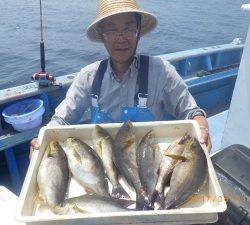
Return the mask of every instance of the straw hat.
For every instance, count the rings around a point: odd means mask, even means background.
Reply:
[[[156,26],[157,22],[156,17],[149,13],[141,10],[139,9],[135,0],[99,0],[98,9],[98,14],[96,20],[88,27],[87,31],[87,35],[89,39],[93,41],[100,42],[102,41],[102,38],[98,31],[98,29],[97,24],[104,19],[113,15],[119,14],[122,13],[135,12],[140,14],[142,19],[141,22],[141,36],[144,35],[152,30]]]

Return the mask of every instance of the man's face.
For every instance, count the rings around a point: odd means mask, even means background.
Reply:
[[[119,63],[124,63],[131,59],[135,50],[137,43],[137,25],[134,13],[126,13],[124,14],[115,15],[109,18],[102,22],[100,26],[104,44],[112,59],[113,60]]]

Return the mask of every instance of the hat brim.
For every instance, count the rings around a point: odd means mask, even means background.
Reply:
[[[99,23],[103,20],[118,14],[129,13],[133,12],[141,15],[141,27],[140,36],[142,36],[148,33],[154,29],[157,25],[157,20],[155,16],[147,12],[140,10],[133,10],[129,9],[131,10],[126,10],[115,13],[113,12],[112,14],[104,16],[104,17],[96,19],[87,29],[87,37],[91,40],[97,42],[102,42],[102,37],[99,32],[98,29],[98,23]]]

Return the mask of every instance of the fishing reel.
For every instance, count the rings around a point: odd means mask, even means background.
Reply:
[[[48,74],[48,72],[44,71],[46,72],[41,71],[40,72],[34,73],[32,77],[32,79],[36,81],[39,85],[39,86],[46,87],[51,86],[49,85],[54,85],[55,80],[54,76]]]
[[[42,11],[42,4],[41,0],[40,1],[40,24],[41,34],[40,49],[41,71],[33,74],[33,75],[31,78],[37,82],[40,87],[47,87],[53,85],[54,85],[55,80],[54,76],[50,75],[49,74],[45,69],[45,52],[43,34],[43,28]]]

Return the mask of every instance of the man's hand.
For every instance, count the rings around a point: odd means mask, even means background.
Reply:
[[[196,116],[192,118],[197,121],[199,125],[201,130],[201,134],[200,139],[199,138],[200,143],[205,145],[209,152],[210,153],[212,146],[210,137],[209,132],[208,124],[206,118],[203,116]]]
[[[31,140],[30,145],[30,151],[29,158],[31,159],[32,154],[35,150],[39,150],[40,146],[38,142],[37,138],[35,138]]]

